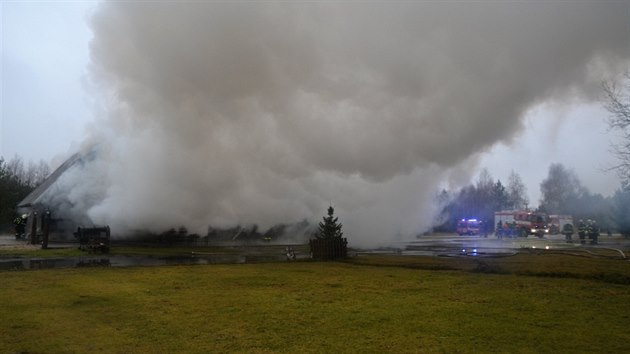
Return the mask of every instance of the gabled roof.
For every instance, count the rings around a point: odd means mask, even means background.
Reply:
[[[17,207],[20,208],[31,207],[39,203],[42,196],[65,172],[78,163],[82,161],[84,155],[80,153],[75,153],[59,167],[28,195],[19,203]]]

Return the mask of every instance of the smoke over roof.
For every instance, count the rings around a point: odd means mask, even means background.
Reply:
[[[483,2],[308,3],[226,2],[107,2],[100,5],[92,20],[94,37],[91,43],[93,81],[103,93],[103,116],[89,141],[99,141],[104,199],[87,210],[93,221],[122,229],[148,228],[158,230],[182,224],[203,234],[209,225],[257,224],[264,229],[276,223],[321,218],[330,202],[334,205],[351,243],[363,244],[416,234],[431,226],[431,200],[437,186],[445,181],[463,182],[479,154],[500,141],[509,141],[521,128],[522,115],[534,105],[550,100],[593,99],[598,93],[600,80],[628,65],[629,2]]]

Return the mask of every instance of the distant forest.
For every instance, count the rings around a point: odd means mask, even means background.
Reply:
[[[630,229],[630,190],[620,188],[613,196],[605,197],[600,194],[594,194],[582,185],[577,175],[559,163],[550,165],[547,177],[540,183],[541,199],[538,206],[531,205],[526,196],[527,190],[520,177],[516,172],[512,171],[505,185],[499,179],[495,181],[486,169],[482,170],[477,181],[454,192],[443,190],[436,197],[435,201],[439,207],[440,212],[435,221],[435,231],[454,232],[457,220],[465,218],[474,218],[488,222],[489,229],[493,231],[494,223],[494,212],[502,210],[528,210],[544,212],[548,214],[559,214],[572,215],[575,222],[580,219],[592,219],[597,221],[602,231],[629,233]]]
[[[13,228],[13,221],[17,215],[16,206],[22,200],[41,183],[51,172],[49,165],[42,160],[37,164],[30,162],[25,166],[23,159],[18,156],[14,156],[11,160],[7,161],[2,157],[0,157],[0,232],[12,232]]]

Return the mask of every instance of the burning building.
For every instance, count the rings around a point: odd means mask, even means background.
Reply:
[[[35,189],[20,202],[17,206],[18,213],[27,215],[26,239],[34,239],[31,234],[42,235],[44,226],[47,222],[51,237],[62,239],[68,239],[72,237],[72,233],[81,225],[93,225],[85,211],[81,211],[69,197],[70,191],[67,178],[76,170],[84,168],[84,166],[95,158],[96,150],[92,150],[87,153],[75,153],[62,164]]]

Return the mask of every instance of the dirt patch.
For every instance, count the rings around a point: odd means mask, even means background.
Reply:
[[[14,235],[2,234],[0,237],[0,250],[4,250],[23,249],[27,250],[40,248],[40,245],[33,245],[24,240],[16,240]]]
[[[16,249],[21,250],[31,250],[40,249],[42,245],[34,245],[26,243],[17,243],[15,244],[0,244],[0,250],[12,250]]]

